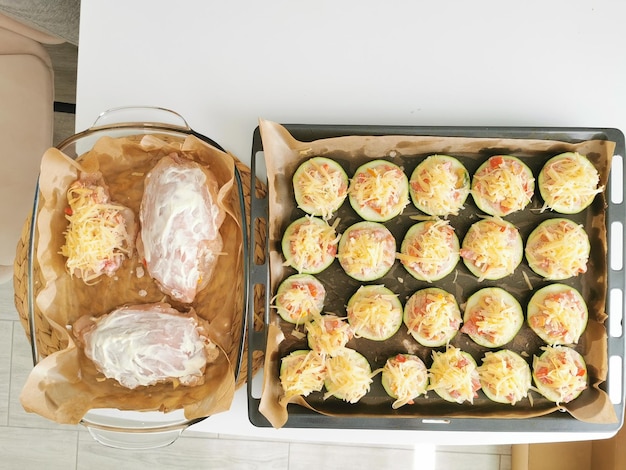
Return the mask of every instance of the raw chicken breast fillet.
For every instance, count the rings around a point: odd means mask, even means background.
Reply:
[[[208,338],[205,330],[194,311],[184,314],[164,303],[125,306],[99,317],[83,316],[74,323],[72,330],[79,343],[83,345],[85,354],[107,378],[115,379],[123,386],[130,389],[165,382],[192,386],[204,383],[204,371],[207,364],[215,360],[219,354],[216,346]]]
[[[162,291],[180,302],[191,303],[195,297],[197,292],[207,285],[214,269],[223,244],[219,229],[225,217],[224,211],[217,203],[218,185],[214,175],[206,168],[195,162],[174,153],[161,159],[146,177],[140,212],[141,230],[137,245],[150,276],[158,283]]]

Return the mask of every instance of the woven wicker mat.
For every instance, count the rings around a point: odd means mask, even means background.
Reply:
[[[28,314],[28,249],[30,241],[30,229],[33,218],[29,218],[24,224],[19,242],[17,246],[14,267],[14,301],[27,337],[31,342]],[[67,341],[63,339],[60,333],[51,326],[35,304],[34,309],[34,319],[38,353],[41,359],[68,346]],[[250,169],[240,161],[236,160],[236,164],[241,174],[242,186],[248,217],[248,231],[250,228],[249,212],[250,204]],[[263,294],[255,289],[254,294],[255,311],[254,316],[254,326],[257,331],[263,328],[264,306]],[[254,248],[255,257],[259,265],[263,263],[264,252],[263,245],[265,237],[265,228],[261,223],[255,226],[257,244]],[[237,388],[246,383],[248,364],[248,348],[246,331],[245,348],[237,384]],[[42,286],[39,269],[36,263],[33,270],[33,297],[36,297]],[[253,373],[258,371],[263,362],[263,354],[256,350],[252,361]],[[255,189],[259,197],[265,194],[266,189],[262,183],[257,180]],[[241,324],[233,326],[240,328]],[[244,321],[241,316],[240,321]]]

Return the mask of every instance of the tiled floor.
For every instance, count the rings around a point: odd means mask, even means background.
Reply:
[[[344,446],[313,443],[294,443],[282,441],[243,440],[234,436],[215,435],[210,438],[184,436],[168,447],[147,451],[131,451],[108,448],[94,441],[86,430],[81,427],[59,425],[24,411],[19,402],[20,391],[32,366],[30,349],[13,302],[13,285],[0,283],[0,469],[116,469],[125,468],[158,470],[180,468],[255,469],[296,470],[314,468],[337,469],[379,469],[504,470],[511,468],[511,446],[398,447]],[[76,47],[63,45],[49,47],[56,73],[56,100],[73,104],[75,97],[76,62]],[[57,113],[55,117],[55,143],[73,134],[73,115]]]

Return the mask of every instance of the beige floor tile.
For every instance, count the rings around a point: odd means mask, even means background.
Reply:
[[[437,451],[435,462],[435,470],[499,470],[500,466],[500,455],[496,454],[484,454],[475,452],[471,453],[467,453],[447,452]]]
[[[511,455],[501,455],[500,458],[500,465],[499,470],[511,470],[512,468],[512,462]]]
[[[13,283],[11,281],[4,283],[0,284],[0,320],[18,320],[19,316],[15,307],[13,299],[14,290],[13,289]]]
[[[49,470],[65,470],[74,469],[76,464],[77,432],[45,429],[31,429],[16,427],[0,427],[1,457],[0,467],[8,469]]]
[[[415,452],[411,449],[394,449],[379,447],[342,446],[299,443],[290,443],[289,470],[306,470],[314,468],[320,468],[326,470],[342,470],[346,469],[373,470],[378,470],[392,468],[403,469],[410,468]],[[433,470],[425,468],[423,470]]]
[[[8,424],[9,396],[10,389],[11,369],[12,338],[13,334],[13,321],[0,321],[0,425],[6,426]]]
[[[135,470],[181,469],[190,468],[213,468],[223,470],[258,469],[287,470],[289,447],[287,443],[264,442],[256,441],[243,444],[239,441],[216,439],[203,439],[183,437],[167,447],[149,450],[121,450],[103,446],[96,442],[88,435],[81,433],[79,439],[77,469],[117,470],[121,468],[131,468]]]
[[[19,396],[21,392],[28,375],[33,367],[30,345],[25,336],[22,328],[19,322],[14,322],[13,336],[10,391],[9,406],[9,418],[8,423],[10,426],[48,429],[61,429],[74,431],[78,429],[78,426],[60,425],[33,413],[29,413],[25,412],[19,400]]]

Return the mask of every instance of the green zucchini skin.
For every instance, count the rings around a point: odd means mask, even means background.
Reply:
[[[411,200],[415,207],[426,214],[436,216],[458,215],[464,204],[470,192],[470,179],[468,171],[460,161],[452,156],[438,154],[429,156],[419,164],[412,173],[409,182]],[[421,177],[430,171],[448,171],[455,181],[452,187],[446,187],[432,186]],[[440,200],[434,197],[435,194],[447,194]],[[423,181],[425,186],[421,186]]]
[[[296,274],[289,277],[282,281],[277,290],[275,304],[275,308],[282,319],[290,323],[297,324],[301,324],[311,319],[315,315],[321,313],[326,293],[323,284],[316,278],[312,275],[308,274]],[[321,301],[317,304],[315,309],[297,318],[292,318],[288,309],[281,301],[282,295],[297,284],[302,284],[313,287],[315,293],[321,293]],[[315,295],[311,294],[315,299]]]
[[[429,282],[440,280],[452,272],[456,267],[460,258],[459,252],[460,248],[458,238],[447,221],[425,221],[412,225],[407,232],[401,244],[400,251],[401,255],[411,255],[412,245],[411,243],[415,237],[428,230],[430,225],[435,224],[446,224],[447,229],[451,235],[450,244],[447,251],[448,255],[446,259],[441,263],[430,263],[431,265],[436,264],[440,264],[443,268],[435,275],[431,276],[423,273],[412,267],[411,263],[401,259],[401,262],[409,274],[418,280]]]
[[[559,283],[554,283],[546,286],[536,291],[531,298],[528,304],[527,311],[527,322],[531,329],[548,345],[569,344],[576,343],[584,331],[588,320],[588,309],[585,301],[581,294],[574,287]],[[571,323],[565,326],[566,330],[576,339],[570,342],[564,340],[564,336],[551,336],[544,325],[534,322],[535,317],[541,314],[540,307],[548,296],[561,294],[573,296],[574,300],[582,307],[582,316],[580,324],[580,331],[571,331],[576,325],[576,319],[571,318]],[[573,315],[578,312],[568,311]],[[558,302],[560,300],[556,299],[554,301]]]
[[[309,216],[305,216],[294,221],[287,227],[282,239],[281,245],[286,264],[292,267],[301,274],[317,274],[323,271],[331,265],[335,258],[337,250],[337,245],[340,237],[336,237],[332,242],[319,247],[313,255],[318,263],[311,263],[307,262],[303,259],[305,255],[304,253],[294,253],[291,248],[291,244],[290,237],[303,225],[312,224],[327,229],[332,228],[327,222],[319,218]]]
[[[343,204],[347,196],[349,181],[348,177],[345,171],[339,163],[326,157],[313,157],[300,164],[293,176],[292,180],[295,200],[299,208],[305,212],[312,215],[321,217],[325,219],[330,219],[334,214]],[[325,191],[321,200],[312,200],[307,195],[302,186],[301,179],[307,171],[312,171],[321,167],[325,168],[338,177],[334,179],[326,177]],[[321,178],[325,178],[318,172]]]
[[[599,175],[594,165],[589,161],[587,157],[575,152],[567,152],[555,156],[549,159],[542,168],[538,176],[538,188],[546,207],[556,212],[563,214],[578,214],[591,205],[597,193],[601,192],[603,188],[598,188],[599,180]],[[588,190],[596,190],[586,197],[581,197],[580,193],[575,194],[573,193],[568,194],[573,200],[559,200],[548,186],[546,180],[548,179],[547,172],[549,168],[563,160],[572,160],[577,164],[595,174],[595,178],[588,180]],[[565,185],[557,188],[558,191],[568,191],[570,188]]]
[[[494,216],[503,217],[523,209],[529,204],[534,193],[535,181],[532,172],[527,165],[518,158],[510,155],[497,155],[490,158],[479,167],[474,174],[471,185],[471,193],[475,203],[479,209],[487,214]],[[500,171],[503,165],[515,165],[521,169],[526,181],[521,188],[526,195],[525,201],[515,201],[514,205],[510,206],[510,202],[506,198],[501,200],[495,200],[488,195],[484,193],[484,185],[481,185],[480,176],[491,171]],[[486,188],[488,192],[492,188]]]
[[[548,400],[557,403],[568,403],[577,398],[588,386],[588,373],[585,361],[581,354],[571,348],[564,346],[550,346],[545,348],[543,353],[539,357],[535,356],[533,360],[533,367],[532,374],[535,385],[539,392]],[[542,379],[544,372],[541,370],[540,363],[548,358],[562,352],[567,352],[568,356],[574,359],[581,367],[576,375],[579,377],[579,388],[572,390],[568,390],[569,394],[563,397],[561,392]],[[549,361],[553,366],[560,361],[556,360]]]
[[[348,196],[350,204],[360,217],[366,221],[381,222],[387,221],[401,214],[409,202],[409,185],[407,177],[399,166],[393,163],[379,159],[370,161],[360,166],[356,171],[351,180],[348,192]],[[375,178],[371,173],[381,174],[383,168],[389,173],[384,177],[392,181],[395,188],[393,195],[393,201],[381,201],[377,199],[362,201],[358,195],[358,188],[367,180]],[[380,174],[378,177],[383,178]]]
[[[337,259],[344,270],[350,277],[360,281],[372,281],[380,278],[387,274],[395,262],[396,242],[391,232],[383,225],[376,222],[363,221],[354,224],[345,230],[339,242]],[[354,237],[365,240],[371,247],[373,251],[377,245],[383,245],[384,251],[381,257],[374,266],[368,267],[371,272],[364,272],[354,269],[355,261],[363,260],[362,256],[355,260],[352,259],[354,254],[350,252],[350,245],[354,241]]]
[[[399,329],[402,324],[403,312],[402,305],[396,294],[387,288],[381,285],[365,285],[360,287],[354,295],[349,300],[347,306],[347,311],[348,321],[353,329],[355,336],[364,338],[375,341],[383,341],[394,335]],[[384,295],[383,301],[387,301],[391,303],[391,309],[389,317],[384,325],[370,324],[364,323],[354,312],[354,307],[360,302],[368,299],[372,300],[376,300]]]
[[[466,303],[463,320],[465,320],[461,332],[466,333],[475,343],[488,348],[495,348],[503,346],[513,340],[525,322],[522,308],[518,301],[509,293],[502,288],[494,287],[490,287],[481,289],[470,296]],[[480,313],[475,310],[483,299],[491,299],[490,304],[497,300],[504,304],[505,309],[512,308],[512,312],[506,319],[506,326],[510,326],[508,333],[501,338],[496,338],[490,339],[487,332],[481,332],[477,322],[482,320]]]

